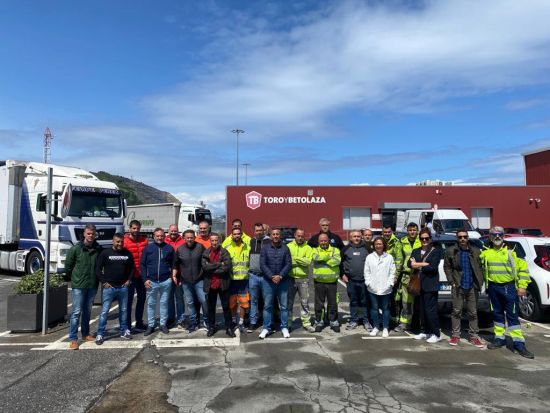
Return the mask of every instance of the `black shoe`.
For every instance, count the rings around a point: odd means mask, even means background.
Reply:
[[[315,327],[315,332],[318,333],[322,332],[323,326],[321,324],[317,324]]]
[[[332,331],[337,332],[335,333],[340,333],[340,326],[335,326],[337,325],[333,326],[330,327]]]
[[[496,349],[498,349],[506,346],[506,341],[502,339],[495,339],[494,342],[490,343],[487,344],[487,348],[491,350]]]
[[[250,324],[247,328],[246,332],[248,333],[252,333],[260,326],[257,323],[255,324]]]
[[[215,328],[211,327],[212,328],[208,328],[207,333],[207,337],[212,337],[213,335],[214,337],[215,331],[216,333]]]
[[[144,333],[144,336],[148,336],[152,334],[154,331],[154,327],[147,327]]]
[[[514,347],[513,352],[518,354],[522,356],[523,357],[530,359],[534,359],[534,354],[528,350],[527,349],[525,346],[523,346],[519,348]]]
[[[227,335],[232,338],[236,337],[236,335],[232,328],[227,328],[226,331],[226,335]]]
[[[169,334],[169,330],[166,325],[162,325],[161,324],[160,329],[163,334]]]

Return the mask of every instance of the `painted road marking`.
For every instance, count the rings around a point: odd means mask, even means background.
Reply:
[[[33,343],[0,343],[0,347],[5,347],[24,346],[46,346],[50,344],[50,343],[35,342]]]
[[[240,340],[239,336],[234,338],[216,338],[194,339],[160,339],[152,340],[150,343],[158,348],[184,348],[207,347],[219,347],[240,346]]]
[[[519,319],[526,324],[522,327],[524,327],[524,330],[531,327],[531,325],[534,325],[542,328],[548,330],[550,330],[550,327],[543,324],[526,320],[522,318]]]
[[[406,339],[410,340],[412,338],[408,336],[391,336],[387,337],[375,336],[362,336],[361,339],[366,340],[378,340],[397,339]],[[417,341],[421,341],[423,340],[419,340]]]
[[[259,342],[282,342],[301,341],[315,341],[318,339],[315,337],[292,337],[288,338],[280,337],[271,337],[267,336],[264,340],[258,339],[260,340]]]
[[[92,350],[115,349],[137,349],[145,347],[149,342],[149,340],[135,340],[113,341],[107,340],[101,345],[96,345],[95,342],[84,342],[79,345],[79,350]],[[31,350],[40,351],[54,351],[65,350],[70,351],[68,342],[55,342],[46,345],[43,347],[39,347],[31,348]],[[34,345],[44,345],[43,343],[37,343]]]

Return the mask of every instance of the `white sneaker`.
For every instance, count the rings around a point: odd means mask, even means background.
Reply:
[[[266,329],[262,329],[261,333],[259,334],[259,338],[261,339],[265,339],[269,332],[270,331]]]
[[[434,334],[433,334],[427,339],[427,343],[433,344],[438,342],[441,341],[441,337],[439,337]]]
[[[413,337],[415,340],[420,340],[427,339],[428,337],[425,333],[421,333],[416,335]]]
[[[373,337],[377,335],[379,331],[379,329],[377,328],[373,328],[371,332],[368,334]]]
[[[281,331],[284,338],[290,338],[290,334],[288,329],[287,328],[283,328]]]
[[[389,335],[388,329],[384,328],[382,333],[382,337],[387,338]]]

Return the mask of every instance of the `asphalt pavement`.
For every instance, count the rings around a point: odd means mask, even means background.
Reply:
[[[110,313],[109,326],[113,335],[102,347],[88,342],[78,351],[68,351],[67,323],[56,325],[49,334],[11,334],[0,328],[0,412],[104,412],[117,411],[140,412],[377,412],[479,412],[550,411],[549,391],[550,375],[550,328],[548,323],[524,325],[528,346],[536,355],[535,360],[527,360],[506,349],[495,350],[479,349],[462,340],[458,347],[450,347],[445,340],[435,344],[418,341],[405,334],[390,333],[390,338],[370,337],[363,328],[335,333],[327,329],[320,333],[309,334],[296,323],[289,339],[283,339],[279,331],[262,341],[256,332],[229,339],[221,329],[211,340],[202,330],[191,334],[180,328],[172,329],[168,335],[157,333],[148,338],[139,333],[128,343],[116,337],[117,309]],[[14,284],[12,275],[0,275],[0,326],[5,326],[5,298]],[[441,314],[443,333],[450,334],[450,320],[447,314]],[[342,286],[341,316],[346,320],[348,305]],[[490,326],[485,324],[481,335],[486,341],[492,338]],[[467,336],[467,323],[463,322],[463,337]],[[93,319],[100,309],[94,306]],[[94,320],[92,331],[98,326]]]

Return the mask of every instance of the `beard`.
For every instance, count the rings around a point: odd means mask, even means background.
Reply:
[[[493,245],[494,245],[498,247],[502,246],[503,242],[503,240],[501,239],[496,239],[492,241]]]

